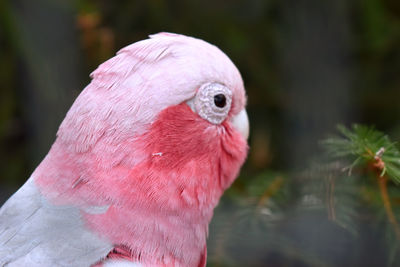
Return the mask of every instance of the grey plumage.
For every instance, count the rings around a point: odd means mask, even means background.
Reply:
[[[28,266],[32,267],[39,266],[43,267],[48,266],[78,266],[86,267],[95,263],[105,257],[112,248],[112,244],[102,240],[84,226],[79,208],[68,206],[56,206],[51,204],[40,194],[31,177],[3,206],[0,210],[0,267],[7,266],[7,267],[20,266]]]

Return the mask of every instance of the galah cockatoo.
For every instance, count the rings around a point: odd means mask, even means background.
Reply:
[[[27,181],[0,209],[0,266],[78,266],[206,266],[206,242],[208,227],[214,209],[223,193],[234,181],[247,155],[248,118],[245,109],[246,97],[241,75],[229,58],[216,47],[198,39],[170,33],[161,33],[123,48],[117,55],[99,66],[91,75],[92,81],[76,99],[59,128],[56,139],[49,152]]]

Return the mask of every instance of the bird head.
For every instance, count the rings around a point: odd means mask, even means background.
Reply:
[[[60,127],[55,142],[46,158],[34,173],[35,180],[43,194],[56,203],[85,207],[90,206],[103,206],[107,209],[100,214],[85,212],[88,225],[117,244],[124,244],[143,257],[151,251],[154,258],[154,242],[161,242],[161,237],[173,232],[165,248],[158,244],[158,255],[161,259],[169,251],[179,251],[175,246],[186,246],[185,255],[173,255],[186,263],[198,260],[198,249],[203,250],[208,226],[213,210],[224,190],[234,181],[247,154],[248,121],[245,109],[246,97],[241,75],[229,58],[215,46],[198,39],[170,33],[160,33],[121,49],[114,57],[100,65],[91,75],[92,81],[82,92],[71,107]]]

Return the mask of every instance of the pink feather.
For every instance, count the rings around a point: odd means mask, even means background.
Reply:
[[[246,100],[242,79],[234,64],[218,48],[200,40],[176,34],[162,33],[153,36],[149,39],[135,43],[119,51],[117,56],[107,61],[91,74],[93,80],[83,91],[74,103],[60,127],[57,139],[46,157],[33,174],[36,184],[43,195],[54,205],[70,205],[79,207],[86,226],[102,238],[114,244],[114,250],[109,253],[108,258],[121,258],[151,266],[204,266],[206,261],[206,239],[213,210],[225,189],[229,187],[236,177],[247,153],[247,142],[231,125],[230,119],[244,108]],[[233,94],[231,111],[228,118],[221,125],[214,125],[198,116],[185,102],[195,96],[197,89],[206,82],[218,82],[230,88]],[[92,206],[105,208],[103,212],[92,212]]]

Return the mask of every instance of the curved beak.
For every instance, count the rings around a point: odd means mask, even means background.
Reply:
[[[247,113],[245,109],[242,109],[238,114],[231,119],[233,126],[240,132],[243,137],[247,140],[249,135],[249,123]]]

